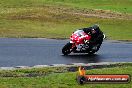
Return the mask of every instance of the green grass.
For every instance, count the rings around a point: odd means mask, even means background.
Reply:
[[[108,38],[108,39],[121,40],[132,40],[132,34],[131,36],[132,28],[131,30],[132,18],[132,14],[131,16],[132,9],[131,4],[132,6],[132,1],[130,0],[18,0],[9,0],[11,1],[5,0],[1,0],[0,3],[0,37],[9,38],[69,38],[69,37],[73,31],[79,28],[87,27],[92,25],[95,24],[99,24],[101,28]],[[103,9],[101,10],[96,10],[98,9]],[[121,12],[120,14],[116,12]],[[129,13],[129,15],[127,14],[125,13]],[[107,11],[110,10],[112,11]],[[87,16],[85,15],[88,14]],[[92,16],[95,15],[97,16]],[[99,17],[102,16],[104,17]],[[113,17],[115,18],[110,18]]]
[[[67,68],[63,67],[53,67],[49,68],[42,68],[28,69],[10,70],[1,70],[0,73],[0,88],[107,88],[131,88],[132,86],[132,82],[131,82],[127,84],[92,84],[78,85],[75,79],[78,73],[79,72],[69,72],[68,73]],[[87,70],[87,74],[128,74],[132,75],[132,64],[121,64],[114,67],[110,67],[108,68],[106,67],[98,69],[95,68],[90,70]]]
[[[0,7],[5,7],[3,8],[8,7],[6,8],[15,7],[25,7],[38,6],[42,6],[46,4],[58,5],[62,5],[71,6],[77,8],[83,8],[94,9],[98,9],[109,10],[118,12],[127,13],[132,13],[132,12],[131,8],[132,10],[131,4],[132,6],[132,0],[18,0],[20,1],[16,0],[2,0],[0,1],[1,5]]]
[[[132,3],[132,0],[43,0],[46,2],[53,3],[54,2],[56,4],[62,4],[75,7],[80,8],[95,9],[112,10],[110,11],[125,13],[132,13],[132,9],[131,11],[132,7],[131,8]]]

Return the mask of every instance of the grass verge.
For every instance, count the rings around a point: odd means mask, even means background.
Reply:
[[[32,0],[19,0],[19,2],[16,0],[9,0],[11,1],[3,0],[5,1],[0,1],[1,4],[0,9],[0,37],[9,38],[69,38],[72,32],[76,30],[77,29],[90,26],[94,24],[99,24],[101,29],[102,29],[109,39],[120,40],[132,40],[131,29],[132,20],[131,9],[130,10],[132,1],[128,0],[120,0],[120,2],[116,0],[111,0],[107,1],[101,0],[100,1],[96,0],[93,1],[89,0],[82,0],[84,1],[78,0],[70,0],[72,1],[64,0],[36,0],[38,1]],[[116,4],[112,4],[116,2],[118,2]]]
[[[132,82],[131,82],[127,84],[111,84],[113,85],[107,84],[94,84],[78,85],[76,81],[77,72],[69,72],[69,68],[63,67],[50,67],[52,68],[47,67],[45,68],[38,68],[28,69],[10,70],[1,70],[0,73],[0,87],[5,88],[107,88],[105,87],[110,88],[131,88],[132,86]],[[87,74],[128,74],[132,75],[132,63],[124,63],[122,64],[118,64],[109,66],[105,66],[98,68],[94,68],[87,70]]]

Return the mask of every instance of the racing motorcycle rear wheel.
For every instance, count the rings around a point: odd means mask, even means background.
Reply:
[[[97,49],[95,50],[89,50],[88,54],[92,55],[93,54],[98,51],[101,45],[101,42],[97,47]]]
[[[65,55],[66,55],[70,54],[72,50],[71,51],[72,46],[72,42],[71,44],[70,42],[66,44],[62,49],[62,53]]]

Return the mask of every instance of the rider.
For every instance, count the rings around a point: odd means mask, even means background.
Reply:
[[[99,26],[95,24],[95,25],[92,26],[87,28],[83,28],[80,30],[82,30],[86,33],[91,36],[91,38],[88,42],[91,48],[93,48],[91,47],[95,44],[101,44],[103,40],[103,36],[104,38],[103,33],[100,29]]]

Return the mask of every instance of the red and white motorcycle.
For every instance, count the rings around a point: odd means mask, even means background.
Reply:
[[[91,38],[91,36],[87,34],[82,30],[78,30],[74,32],[73,33],[70,38],[70,42],[67,43],[62,49],[62,53],[65,55],[67,55],[71,53],[71,52],[76,53],[84,53],[93,54],[98,51],[102,43],[102,41],[97,44],[94,44],[92,48],[92,50],[89,45],[89,41]],[[103,35],[105,39],[105,35],[103,33]]]

